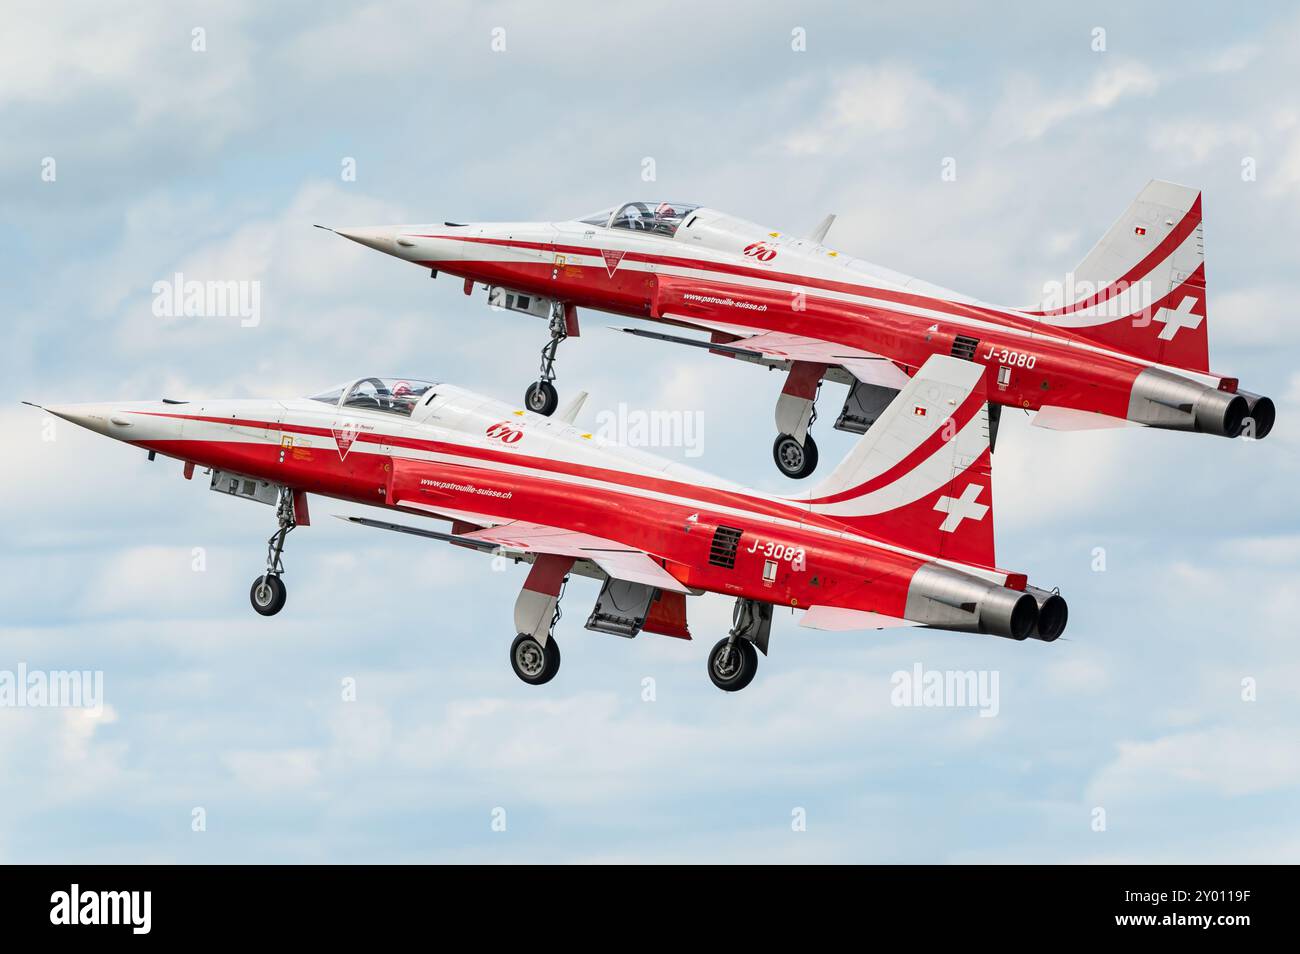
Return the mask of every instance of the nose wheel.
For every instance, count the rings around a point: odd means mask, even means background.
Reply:
[[[558,407],[558,393],[553,383],[555,379],[555,363],[559,344],[568,337],[568,328],[563,305],[557,304],[553,307],[549,325],[550,339],[541,351],[540,379],[530,385],[525,393],[525,406],[529,411],[549,417]]]
[[[276,614],[283,608],[287,595],[286,587],[279,576],[267,574],[254,580],[250,592],[250,600],[255,611],[264,616],[271,616]]]
[[[790,434],[778,434],[773,446],[773,458],[779,470],[786,476],[792,479],[801,479],[809,475],[816,469],[818,461],[818,451],[816,443],[810,433],[806,434],[802,445]]]
[[[553,636],[547,638],[545,647],[531,634],[518,634],[510,649],[510,661],[515,674],[524,682],[530,685],[541,685],[550,681],[558,671],[561,660],[559,645]]]
[[[254,611],[263,616],[274,616],[280,611],[286,603],[287,591],[281,577],[284,571],[282,556],[287,535],[296,525],[292,492],[285,488],[280,488],[276,506],[278,530],[269,538],[266,567],[264,574],[255,579],[250,590],[250,601]]]
[[[531,384],[527,389],[525,395],[525,406],[528,410],[541,415],[550,416],[557,408],[559,399],[557,390],[550,381],[542,380]]]

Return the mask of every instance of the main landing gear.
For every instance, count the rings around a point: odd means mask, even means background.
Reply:
[[[771,622],[772,605],[742,598],[737,600],[733,613],[733,626],[728,636],[717,643],[710,652],[707,663],[709,677],[715,686],[727,692],[739,691],[749,685],[757,671],[759,649],[766,655]]]
[[[837,430],[860,435],[865,434],[899,393],[900,388],[860,380],[843,368],[803,361],[793,361],[776,406],[775,418],[778,435],[773,445],[773,458],[779,470],[790,479],[801,479],[810,475],[818,465],[818,448],[809,431],[817,418],[817,402],[823,380],[847,384],[850,391],[833,426]],[[991,418],[992,429],[996,430],[996,419]]]
[[[561,660],[560,649],[553,635],[549,636],[544,647],[532,634],[518,634],[511,645],[510,654],[511,665],[516,675],[524,682],[531,685],[541,685],[550,681],[558,671]]]
[[[778,435],[773,445],[773,457],[778,469],[790,479],[802,479],[814,471],[818,462],[817,446],[810,433],[810,428],[817,418],[816,405],[823,377],[828,369],[826,365],[796,360],[791,366],[776,406],[775,419]]]
[[[553,634],[561,615],[560,603],[575,558],[544,554],[535,560],[515,605],[515,626],[517,634],[510,648],[511,667],[520,680],[530,685],[543,685],[555,677],[560,665],[560,651]]]
[[[273,616],[282,609],[286,601],[287,591],[281,577],[284,571],[282,555],[287,535],[297,525],[294,512],[294,496],[292,491],[282,487],[278,492],[276,511],[278,530],[268,539],[267,565],[264,574],[255,579],[250,590],[250,601],[255,611],[264,616]]]
[[[773,458],[779,470],[786,476],[793,479],[801,479],[809,475],[816,469],[818,462],[818,448],[812,436],[809,432],[801,444],[790,434],[778,434],[773,445]]]
[[[565,313],[565,306],[561,303],[557,303],[553,306],[549,325],[550,339],[541,352],[540,379],[528,387],[525,393],[525,406],[529,411],[549,417],[557,408],[559,399],[557,390],[553,383],[555,379],[555,361],[559,344],[569,336],[568,319]]]
[[[536,557],[514,606],[515,637],[510,647],[510,664],[516,676],[527,685],[540,686],[552,680],[560,668],[561,654],[553,633],[561,616],[560,604],[571,572],[575,571],[576,558],[542,553]],[[690,639],[685,623],[685,593],[664,592],[651,585],[605,577],[598,600],[585,626],[590,630],[634,639],[642,630]],[[752,681],[757,670],[758,652],[767,653],[773,606],[769,603],[743,598],[736,600],[731,631],[711,649],[707,662],[709,677],[718,688],[728,692],[740,691]]]

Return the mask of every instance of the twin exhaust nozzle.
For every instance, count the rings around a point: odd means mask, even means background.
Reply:
[[[1068,621],[1068,608],[1065,600],[1057,593],[1030,586],[1023,590],[1015,590],[957,570],[931,563],[916,570],[908,592],[905,617],[926,626],[969,632],[977,632],[1019,640],[1031,638],[1051,643],[1062,635]]]
[[[1274,403],[1270,398],[1242,390],[1231,393],[1155,368],[1147,368],[1138,375],[1132,387],[1127,419],[1156,428],[1193,431],[1234,438],[1246,433],[1255,439],[1261,439],[1268,435],[1275,422],[1276,412]]]

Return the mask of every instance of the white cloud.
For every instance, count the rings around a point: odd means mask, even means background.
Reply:
[[[241,786],[257,792],[271,792],[285,790],[297,790],[313,786],[320,776],[321,753],[306,747],[274,750],[239,750],[226,753],[221,759]]]
[[[249,5],[236,1],[196,18],[208,29],[208,52],[193,51],[191,30],[199,24],[170,7],[117,2],[63,5],[22,0],[6,8],[6,29],[0,32],[0,114],[35,115],[88,103],[97,105],[83,114],[81,122],[55,127],[44,145],[55,158],[73,161],[90,151],[101,159],[129,152],[143,136],[163,137],[173,146],[211,149],[247,123],[250,114],[243,104],[250,97],[253,49],[244,31]]]
[[[1068,92],[1044,93],[1032,77],[1020,76],[1012,79],[993,117],[992,124],[1006,140],[1038,140],[1049,131],[1075,119],[1085,123],[1094,123],[1098,114],[1105,112],[1127,98],[1152,96],[1162,84],[1156,73],[1142,63],[1129,61],[1108,65],[1096,71],[1089,82]]]
[[[887,63],[876,66],[863,66],[839,73],[831,80],[815,119],[789,134],[783,141],[784,149],[795,156],[806,157],[852,150],[869,137],[875,147],[889,146],[893,135],[965,124],[966,109],[958,97],[934,84],[910,67]]]
[[[1156,797],[1169,792],[1187,793],[1189,789],[1208,790],[1230,798],[1300,787],[1300,759],[1296,759],[1294,734],[1272,730],[1248,731],[1238,728],[1218,728],[1201,731],[1175,734],[1145,742],[1131,741],[1119,742],[1117,759],[1102,769],[1088,786],[1088,797],[1099,804],[1136,798]]]
[[[14,164],[55,152],[59,186],[13,190],[0,267],[13,300],[3,360],[11,389],[32,400],[294,394],[367,370],[437,375],[497,396],[517,395],[535,369],[542,328],[488,311],[449,283],[310,226],[558,214],[649,190],[701,200],[783,228],[807,228],[833,210],[841,248],[998,301],[1037,297],[1043,275],[1070,263],[1151,174],[1206,184],[1215,283],[1252,292],[1210,300],[1216,347],[1231,345],[1244,382],[1283,391],[1278,433],[1259,446],[1153,431],[1055,435],[1008,413],[996,460],[1000,562],[1061,584],[1072,605],[1071,634],[1054,646],[932,633],[819,634],[782,612],[753,687],[726,697],[707,683],[703,654],[729,627],[728,599],[692,601],[692,643],[643,636],[629,643],[582,630],[595,587],[575,580],[561,624],[565,669],[543,692],[517,685],[504,660],[521,568],[497,575],[476,555],[332,522],[335,501],[313,501],[314,526],[290,539],[290,604],[272,621],[252,614],[246,591],[263,558],[270,509],[221,499],[138,453],[66,425],[53,446],[40,442],[41,413],[3,410],[3,643],[32,664],[102,658],[118,721],[88,729],[62,713],[0,711],[6,811],[0,841],[9,858],[314,859],[456,857],[986,860],[1018,852],[1046,861],[1077,854],[1088,781],[1128,803],[1105,844],[1108,857],[1248,857],[1255,841],[1295,858],[1297,830],[1267,803],[1224,835],[1167,819],[1172,805],[1198,817],[1236,811],[1235,772],[1248,792],[1290,794],[1294,774],[1254,765],[1295,728],[1295,483],[1300,377],[1288,364],[1283,311],[1300,171],[1297,112],[1277,91],[1294,87],[1295,56],[1228,15],[1206,50],[1172,46],[1156,67],[1059,51],[1049,28],[1030,56],[999,60],[997,18],[953,19],[971,42],[948,49],[929,26],[867,10],[810,23],[808,54],[789,52],[786,13],[636,4],[564,18],[519,4],[445,11],[405,0],[293,19],[268,8],[208,23],[209,54],[188,52],[192,13],[103,7],[76,15],[23,6],[0,59],[0,105]],[[696,406],[706,413],[705,469],[788,492],[769,462],[777,374],[597,330],[602,316],[584,314],[584,336],[561,349],[561,389],[590,389],[595,405]],[[151,283],[174,273],[261,280],[265,321],[254,331],[157,321],[149,312]],[[889,707],[889,673],[920,660],[932,668],[1000,670],[1002,714]],[[197,800],[251,820],[214,838],[172,839]],[[842,388],[828,388],[819,425],[824,470],[850,439],[828,432]],[[864,65],[853,35],[896,36],[889,62]],[[487,842],[487,810],[505,800],[512,809],[509,841]],[[206,589],[184,575],[190,541],[209,545]],[[360,183],[302,178],[336,174],[341,153],[359,157]],[[128,820],[110,833],[81,823],[105,805]],[[1258,153],[1259,185],[1239,182],[1237,151]],[[1093,541],[1111,546],[1111,573],[1088,571]],[[1258,709],[1236,700],[1244,674],[1260,678]],[[257,823],[262,812],[294,814],[292,834]],[[791,805],[810,806],[810,832],[789,833]],[[489,52],[489,28],[506,24],[510,54]],[[344,675],[359,677],[359,702],[339,701]],[[939,182],[939,158],[958,157],[957,181]],[[640,702],[642,676],[657,678],[658,702]],[[1146,842],[1117,844],[1122,828],[1145,831]],[[657,158],[657,181],[640,178],[644,156]],[[689,41],[668,27],[689,11]],[[1140,25],[1163,28],[1159,13],[1138,11]]]

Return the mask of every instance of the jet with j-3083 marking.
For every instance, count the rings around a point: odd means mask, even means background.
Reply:
[[[559,342],[579,333],[579,307],[654,321],[674,329],[623,328],[631,334],[684,344],[784,371],[787,377],[776,407],[775,461],[782,473],[798,479],[816,468],[816,445],[809,432],[823,380],[850,385],[834,427],[862,434],[930,356],[942,353],[986,368],[994,441],[1002,407],[1035,411],[1034,424],[1062,431],[1133,425],[1262,439],[1274,425],[1273,401],[1239,387],[1237,378],[1210,371],[1201,195],[1195,189],[1152,180],[1064,282],[1048,284],[1044,302],[1023,309],[992,305],[840,253],[824,243],[834,217],[829,215],[809,237],[793,236],[691,203],[632,201],[571,221],[382,226],[333,229],[339,235],[415,264],[464,279],[467,295],[477,282],[487,286],[490,304],[550,321],[540,374],[524,396],[528,408],[546,415],[556,408],[555,357]],[[676,333],[680,328],[706,332],[707,338]]]
[[[1065,630],[1068,608],[1059,594],[1028,585],[1026,575],[999,569],[995,560],[988,414],[982,369],[968,361],[934,355],[917,371],[825,482],[810,493],[786,497],[750,490],[655,456],[604,441],[574,424],[585,393],[554,416],[543,416],[445,384],[367,376],[307,399],[78,404],[45,407],[48,412],[101,434],[183,462],[187,479],[197,466],[211,469],[211,490],[272,505],[278,525],[249,596],[257,613],[274,616],[285,604],[283,549],[288,531],[308,523],[309,493],[384,508],[383,519],[352,516],[350,522],[445,542],[531,564],[515,607],[511,665],[522,680],[536,685],[552,679],[560,662],[553,630],[566,580],[575,573],[603,582],[586,628],[631,638],[644,632],[689,639],[685,597],[710,592],[736,598],[732,629],[708,654],[708,675],[722,690],[737,691],[753,679],[759,651],[766,653],[774,606],[800,610],[804,627],[860,631],[910,625],[1052,642]],[[420,517],[450,521],[449,532],[420,526]]]

